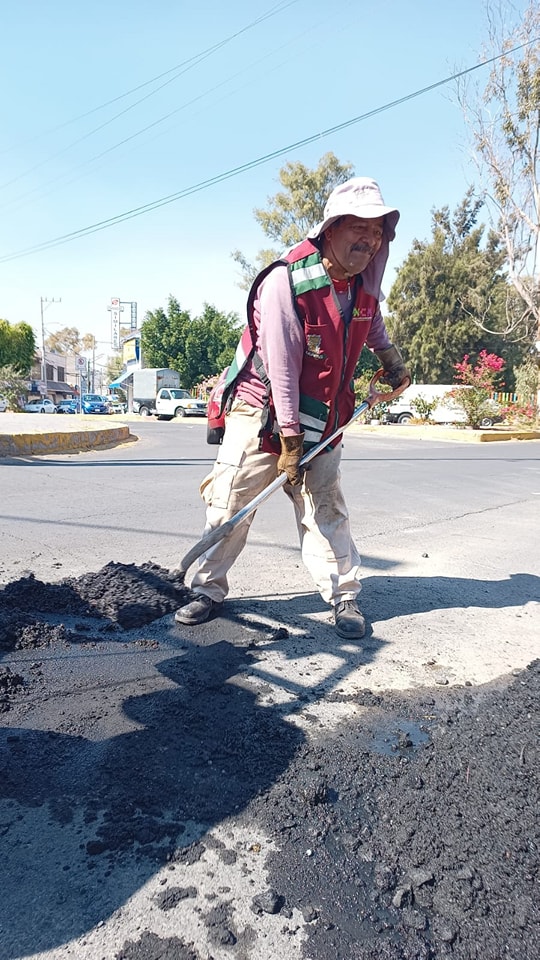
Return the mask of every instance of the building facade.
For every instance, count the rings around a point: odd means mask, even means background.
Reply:
[[[44,396],[48,397],[55,404],[61,400],[74,398],[87,391],[88,375],[88,364],[85,359],[83,365],[80,358],[74,354],[67,355],[45,349],[44,358],[41,351],[37,352],[32,366],[28,388],[28,400],[34,400]]]

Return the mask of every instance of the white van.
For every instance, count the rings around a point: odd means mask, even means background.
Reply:
[[[420,415],[414,404],[415,398],[421,398],[429,402],[437,400],[437,404],[429,417],[430,422],[441,424],[466,423],[467,419],[462,409],[456,405],[448,394],[459,385],[453,384],[412,384],[394,401],[389,404],[388,408],[381,417],[383,423],[406,423],[414,419],[420,419]],[[499,411],[500,405],[491,399],[487,405],[487,412],[482,418],[480,426],[487,428],[500,421]]]
[[[411,384],[396,400],[390,403],[388,409],[382,416],[383,421],[387,423],[406,423],[413,419],[420,419],[419,412],[415,409],[414,402],[416,398],[421,398],[429,402],[438,401],[429,419],[433,422],[441,424],[448,423],[461,423],[466,422],[466,417],[462,410],[455,405],[447,395],[455,388],[457,384]]]

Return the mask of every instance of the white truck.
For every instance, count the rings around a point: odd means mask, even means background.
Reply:
[[[171,420],[175,417],[196,416],[206,416],[207,408],[206,401],[193,398],[188,390],[182,389],[180,383],[180,376],[178,372],[169,368],[144,368],[133,371],[133,412],[145,417],[154,415],[160,420]]]
[[[133,371],[133,411],[145,417],[157,414],[156,399],[160,390],[164,388],[180,388],[180,376],[178,372],[169,368],[141,368]]]

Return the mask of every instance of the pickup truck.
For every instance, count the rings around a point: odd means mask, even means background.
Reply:
[[[166,388],[161,388],[157,394],[155,402],[155,412],[158,420],[171,420],[175,417],[197,416],[206,417],[207,411],[207,403],[205,400],[195,399],[186,389]]]

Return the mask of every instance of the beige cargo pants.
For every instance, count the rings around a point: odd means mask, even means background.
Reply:
[[[355,599],[360,590],[360,558],[351,537],[349,518],[340,483],[341,445],[332,450],[322,453],[312,460],[300,486],[285,485],[283,489],[293,504],[300,541],[302,558],[323,599],[333,605],[339,601]],[[227,419],[225,434],[212,471],[202,482],[200,492],[207,506],[205,534],[228,520],[271,483],[277,475],[277,456],[258,450],[261,411],[240,400],[235,400]],[[219,602],[228,594],[228,572],[244,547],[254,513],[233,529],[232,533],[202,556],[191,586],[195,593],[202,593]]]

